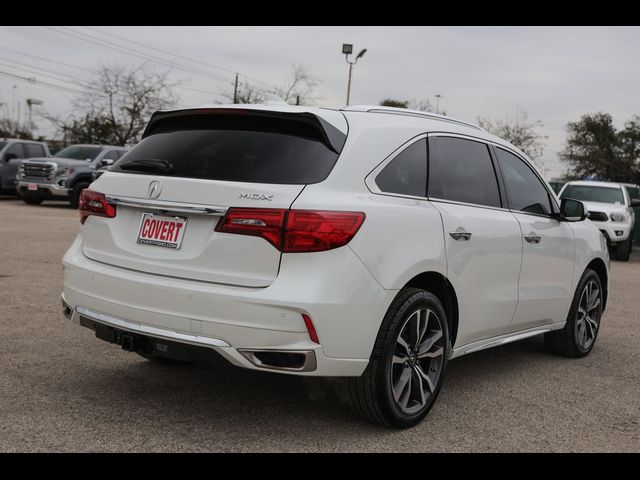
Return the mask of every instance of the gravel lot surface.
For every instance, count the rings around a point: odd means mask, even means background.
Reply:
[[[640,253],[635,251],[629,263],[612,262],[610,301],[596,345],[590,357],[578,360],[559,358],[544,351],[540,337],[452,360],[440,397],[425,422],[412,429],[398,432],[370,425],[354,417],[344,402],[342,381],[304,378],[247,371],[228,364],[177,366],[157,365],[95,338],[94,333],[63,318],[59,298],[62,287],[61,258],[79,228],[78,213],[61,203],[47,202],[40,206],[28,206],[17,200],[0,197],[0,403],[0,451],[329,451],[640,451]]]

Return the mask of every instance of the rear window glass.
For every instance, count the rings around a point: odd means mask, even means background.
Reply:
[[[306,184],[320,182],[326,178],[334,166],[338,156],[323,136],[322,127],[309,121],[296,121],[271,117],[256,117],[249,115],[218,115],[201,118],[188,117],[160,120],[151,133],[128,152],[109,169],[113,171],[240,182],[278,184]]]

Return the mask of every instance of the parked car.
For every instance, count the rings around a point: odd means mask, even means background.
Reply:
[[[94,181],[102,175],[109,167],[115,163],[115,160],[110,158],[103,158],[95,167],[92,173],[92,181]],[[120,156],[123,156],[126,150],[120,153]]]
[[[123,147],[104,145],[89,145],[80,144],[68,146],[56,153],[52,158],[32,158],[21,162],[17,180],[17,192],[26,204],[39,204],[44,200],[68,200],[74,208],[77,208],[81,191],[90,185],[93,180],[93,173],[95,169],[101,162],[118,160],[127,150]]]
[[[348,377],[351,402],[362,417],[387,426],[410,427],[425,417],[440,391],[449,359],[543,333],[550,351],[577,358],[592,351],[607,301],[609,256],[604,238],[586,216],[582,202],[566,199],[560,202],[522,151],[472,124],[423,112],[380,107],[350,107],[340,110],[282,105],[230,105],[154,113],[141,141],[80,195],[80,233],[64,256],[63,312],[67,318],[95,331],[96,337],[152,360],[193,361],[217,353],[235,365],[249,369],[299,375]]]
[[[0,140],[0,193],[14,195],[16,191],[16,178],[21,160],[25,158],[38,157],[50,157],[50,152],[47,143],[29,140],[4,138]]]
[[[628,262],[632,248],[635,222],[635,215],[633,207],[640,206],[640,200],[630,198],[628,190],[621,184],[610,182],[584,181],[569,181],[560,192],[560,198],[569,198],[583,201],[588,212],[589,218],[598,228],[606,239],[608,246],[615,249],[615,259]]]

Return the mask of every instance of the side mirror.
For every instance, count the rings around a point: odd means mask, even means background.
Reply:
[[[580,201],[567,198],[563,198],[561,201],[561,215],[564,221],[573,222],[584,221],[587,217],[587,212],[585,211],[584,204]]]
[[[104,159],[99,162],[98,168],[109,166],[113,165],[114,161],[113,159]]]
[[[18,155],[13,153],[7,153],[4,158],[5,161],[8,162],[11,160],[16,159],[18,159]]]
[[[640,199],[631,199],[630,206],[633,207],[640,207]]]

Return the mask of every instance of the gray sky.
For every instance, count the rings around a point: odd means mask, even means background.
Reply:
[[[478,116],[497,119],[515,115],[517,109],[527,112],[530,119],[544,122],[541,133],[548,136],[543,160],[549,177],[563,172],[556,156],[564,144],[566,123],[587,112],[604,111],[611,113],[619,128],[634,113],[640,114],[640,27],[602,27],[53,27],[0,27],[0,72],[36,78],[35,84],[0,75],[0,101],[6,115],[19,101],[24,115],[26,97],[44,100],[44,109],[60,114],[70,113],[72,93],[44,86],[40,81],[78,90],[72,79],[87,79],[99,64],[122,63],[137,65],[146,60],[114,49],[135,50],[138,55],[153,56],[204,72],[208,77],[172,69],[172,79],[183,81],[182,86],[212,93],[178,90],[183,105],[195,105],[220,100],[219,93],[230,90],[234,70],[271,85],[285,84],[293,64],[304,64],[321,82],[317,89],[323,106],[342,106],[346,101],[347,66],[341,51],[341,43],[353,43],[355,52],[367,47],[367,52],[354,69],[351,104],[377,104],[382,98],[415,99],[429,98],[435,104],[434,94],[441,93],[440,108],[453,117],[475,122]],[[165,71],[168,67],[148,60],[149,65]],[[39,120],[41,131],[45,132],[46,122]],[[80,68],[49,62],[42,59],[74,65]],[[112,48],[95,45],[107,41]],[[208,65],[194,63],[183,56]],[[167,52],[149,49],[141,44]]]

